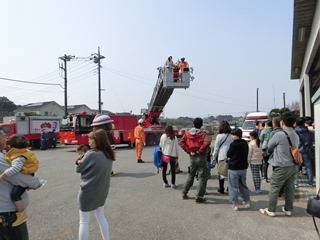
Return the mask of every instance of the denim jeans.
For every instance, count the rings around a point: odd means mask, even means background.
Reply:
[[[269,158],[271,156],[263,156],[262,173],[262,178],[268,180],[268,170],[269,162],[268,164]]]
[[[272,212],[276,212],[278,197],[281,188],[284,187],[285,199],[285,206],[284,206],[287,211],[293,211],[294,191],[295,191],[294,186],[294,181],[297,169],[296,165],[293,166],[287,167],[275,167],[271,177],[269,196],[268,210]]]
[[[307,176],[308,185],[313,185],[313,172],[311,160],[306,153],[302,153],[303,159],[303,164],[306,170]],[[299,166],[297,166],[297,171],[294,183],[296,185],[298,185],[299,181]]]
[[[228,186],[229,198],[229,202],[235,205],[239,204],[238,203],[238,199],[239,191],[243,199],[243,201],[247,202],[250,201],[249,192],[246,182],[247,169],[241,170],[230,170],[229,168],[228,173]]]
[[[206,184],[208,179],[209,172],[208,171],[208,167],[206,159],[206,156],[199,154],[198,154],[194,156],[190,156],[190,160],[189,173],[187,180],[184,185],[182,191],[184,193],[188,193],[188,192],[193,185],[194,179],[197,172],[198,174],[198,182],[196,194],[196,197],[203,197],[205,193]]]

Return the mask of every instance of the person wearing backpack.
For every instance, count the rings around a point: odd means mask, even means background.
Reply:
[[[290,144],[288,140],[290,139],[292,147],[298,148],[299,144],[299,137],[293,128],[296,120],[295,114],[288,112],[282,114],[280,123],[283,131],[277,131],[270,139],[268,143],[268,149],[274,152],[270,157],[269,162],[272,166],[274,170],[271,177],[271,182],[270,186],[268,207],[266,208],[259,209],[260,213],[267,215],[271,217],[276,217],[276,212],[278,197],[280,190],[284,185],[285,200],[285,204],[282,210],[286,216],[292,216],[295,189],[294,188],[294,181],[296,173],[296,167],[291,151]]]
[[[296,126],[295,130],[296,132],[299,136],[300,143],[299,144],[299,150],[303,157],[303,163],[306,170],[307,176],[308,185],[309,187],[313,187],[313,172],[311,160],[308,153],[312,148],[313,147],[312,142],[312,137],[310,132],[306,126],[305,125],[305,120],[303,117],[299,117],[296,122]],[[297,166],[297,171],[295,181],[295,187],[298,187],[299,181],[299,166]]]
[[[263,156],[262,173],[262,178],[267,182],[269,182],[268,175],[268,170],[269,162],[268,164],[269,158],[271,153],[268,150],[268,143],[271,136],[271,133],[273,129],[272,126],[272,121],[267,119],[266,126],[261,132],[260,137],[259,135],[260,142],[262,145]]]

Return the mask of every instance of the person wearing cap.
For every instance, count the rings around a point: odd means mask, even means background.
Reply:
[[[143,119],[139,119],[138,124],[135,128],[134,131],[135,144],[136,152],[136,157],[137,163],[143,163],[145,162],[141,159],[142,153],[143,148],[145,144],[145,135],[143,127],[144,120]]]
[[[114,122],[110,117],[109,115],[105,114],[100,114],[96,115],[91,125],[93,128],[93,130],[101,129],[105,130],[108,136],[108,138],[111,145],[112,142],[112,136],[110,132],[113,128],[114,127],[113,122]],[[111,176],[115,176],[116,174],[112,169],[111,174]]]

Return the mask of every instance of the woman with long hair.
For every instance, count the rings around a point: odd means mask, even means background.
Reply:
[[[221,121],[219,127],[219,133],[216,138],[215,140],[214,149],[212,156],[213,161],[216,161],[217,164],[222,161],[225,161],[227,157],[227,152],[232,141],[231,134],[231,129],[229,123],[226,121]],[[218,175],[219,181],[219,187],[217,191],[223,195],[225,191],[224,184],[226,176]]]
[[[82,160],[77,162],[76,172],[81,174],[82,181],[80,185],[80,189],[78,199],[80,219],[79,234],[79,239],[84,240],[89,238],[89,231],[90,213],[93,212],[100,228],[101,234],[104,240],[109,240],[109,227],[104,212],[104,207],[109,190],[110,184],[111,173],[113,161],[115,161],[115,154],[110,145],[106,131],[101,129],[90,132],[89,137],[89,145],[91,150],[86,152]]]
[[[162,177],[164,184],[162,185],[166,188],[170,187],[167,180],[166,175],[166,174],[168,163],[170,164],[171,174],[171,181],[172,185],[171,186],[172,188],[176,188],[175,179],[176,181],[176,173],[175,166],[176,162],[178,159],[178,142],[177,138],[174,133],[173,128],[171,125],[169,125],[165,127],[165,133],[161,136],[159,145],[162,151],[163,155]],[[168,161],[164,160],[166,159],[170,160]]]
[[[252,192],[257,193],[261,193],[261,181],[260,170],[262,165],[263,153],[262,148],[259,137],[258,138],[258,133],[254,131],[253,131],[249,133],[250,141],[249,145],[248,162],[249,163],[255,188],[256,189],[251,190]]]

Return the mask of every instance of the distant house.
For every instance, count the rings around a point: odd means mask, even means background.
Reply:
[[[102,110],[102,114],[113,115],[114,115],[116,114],[107,110]],[[96,109],[93,109],[92,111],[93,113],[97,113],[100,111]],[[121,115],[125,115],[123,114],[118,114]]]
[[[67,107],[68,113],[74,113],[74,114],[82,112],[87,112],[88,114],[93,113],[95,113],[95,111],[91,109],[86,105],[84,104],[80,104],[82,105],[70,105]]]
[[[64,108],[54,101],[48,101],[50,102],[46,102],[30,103],[28,104],[20,107],[15,110],[14,112],[16,116],[22,116],[26,114],[24,113],[33,113],[38,115],[47,116],[64,116]]]

